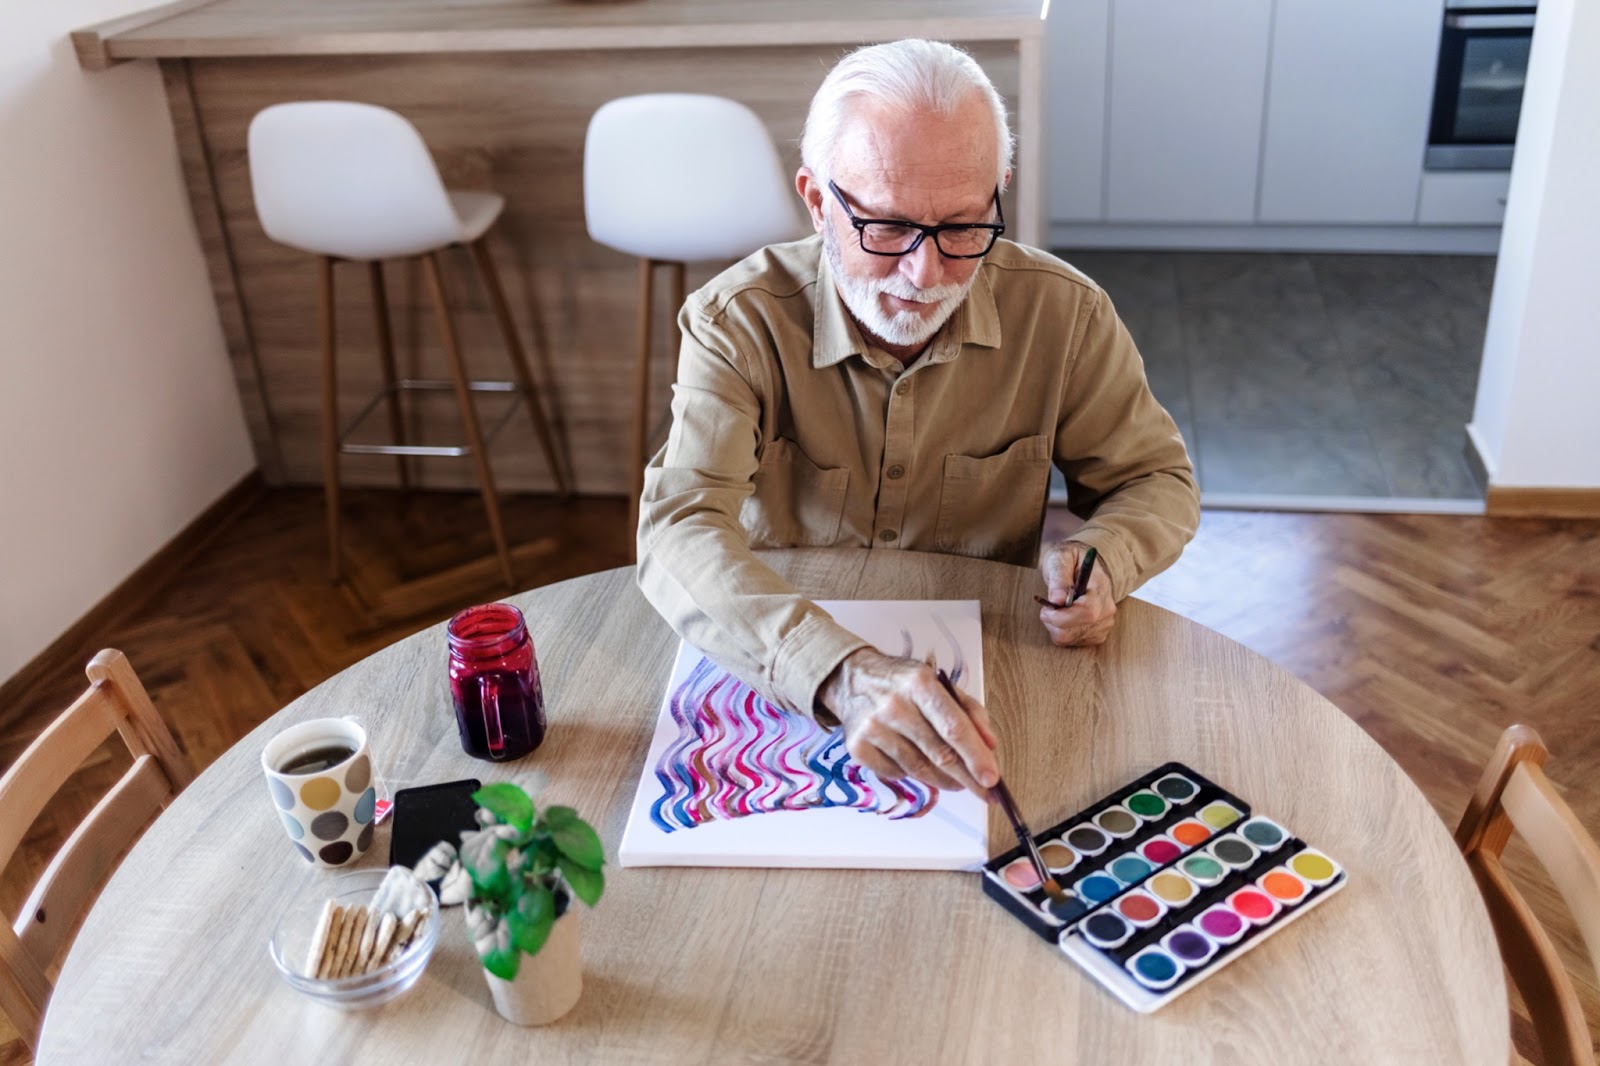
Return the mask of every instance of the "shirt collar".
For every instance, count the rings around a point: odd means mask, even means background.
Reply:
[[[831,366],[853,355],[860,355],[872,363],[868,346],[842,300],[831,273],[819,235],[816,239],[818,260],[816,289],[814,295],[814,323],[812,364],[817,370]],[[942,327],[925,354],[929,362],[945,362],[955,358],[966,343],[995,349],[1001,345],[1001,328],[988,271],[985,263],[979,270],[974,284],[949,321]]]

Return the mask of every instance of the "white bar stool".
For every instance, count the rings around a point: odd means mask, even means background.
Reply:
[[[486,446],[517,409],[514,399],[486,438],[481,429],[473,393],[520,395],[561,494],[570,492],[494,263],[481,238],[504,210],[504,198],[494,193],[446,190],[421,135],[405,118],[386,108],[356,102],[320,101],[279,104],[264,109],[250,122],[248,146],[253,195],[260,222],[269,238],[319,257],[324,474],[332,580],[340,578],[339,454],[396,455],[401,486],[410,488],[406,456],[472,456],[505,583],[516,587]],[[339,425],[333,266],[338,261],[367,262],[384,386],[342,432]],[[422,259],[451,371],[451,381],[397,379],[381,260],[413,257]],[[457,244],[470,245],[507,346],[515,381],[469,380],[443,287],[438,251]],[[468,441],[460,446],[407,445],[402,424],[399,392],[443,390],[455,392]],[[386,399],[393,444],[354,444],[347,441],[358,425]]]
[[[804,233],[789,179],[765,125],[751,109],[733,100],[708,95],[663,93],[623,97],[604,104],[590,120],[585,143],[584,194],[586,224],[592,240],[640,259],[636,413],[633,428],[630,527],[637,529],[644,464],[649,458],[649,388],[655,266],[669,266],[675,315],[685,300],[685,265],[690,262],[736,260],[770,243],[794,239]],[[675,331],[673,366],[681,338]]]

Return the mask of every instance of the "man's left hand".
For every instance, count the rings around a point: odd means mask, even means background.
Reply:
[[[1085,592],[1077,601],[1064,608],[1040,607],[1040,618],[1053,643],[1059,646],[1090,646],[1105,643],[1113,627],[1116,605],[1112,598],[1110,581],[1097,559]],[[1040,564],[1041,573],[1048,590],[1048,599],[1057,603],[1065,602],[1073,590],[1086,545],[1071,541],[1063,541],[1045,551]]]

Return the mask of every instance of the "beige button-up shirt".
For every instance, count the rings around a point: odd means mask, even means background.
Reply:
[[[1175,560],[1198,524],[1198,493],[1185,447],[1173,421],[1150,393],[1136,347],[1100,287],[1055,257],[1002,239],[984,261],[968,297],[910,366],[866,344],[834,287],[819,236],[755,252],[690,296],[679,316],[683,336],[669,440],[647,466],[638,537],[638,581],[643,593],[679,634],[786,709],[811,715],[817,690],[843,657],[866,645],[753,556],[751,548],[841,545],[948,552],[1028,565],[1037,563],[1051,463],[1063,470],[1073,511],[1088,520],[1072,539],[1096,547],[1117,600]]]

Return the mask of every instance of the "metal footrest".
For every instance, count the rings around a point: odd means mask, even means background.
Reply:
[[[440,457],[462,457],[472,454],[472,445],[418,445],[349,443],[349,439],[386,398],[397,392],[414,391],[455,393],[455,384],[449,381],[429,379],[404,379],[379,390],[339,435],[339,450],[346,454]],[[510,401],[504,412],[483,436],[485,449],[517,412],[522,391],[514,381],[471,381],[468,386],[470,392],[508,395]]]

